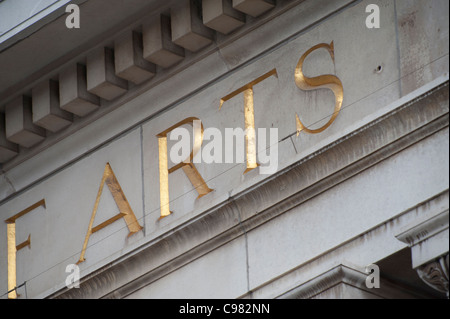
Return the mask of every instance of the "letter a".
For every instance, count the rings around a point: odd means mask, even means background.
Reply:
[[[71,12],[72,13],[68,15],[66,19],[66,27],[70,29],[76,28],[76,29],[80,28],[80,10],[77,4],[71,4],[66,7],[66,11],[67,13]]]
[[[130,232],[128,236],[135,234],[143,228],[138,222],[128,202],[122,189],[115,176],[109,163],[107,163],[104,172],[97,196],[93,211],[79,260],[77,264],[83,262],[89,239],[92,234],[102,229],[123,217]],[[97,226],[93,227],[93,223],[97,212],[104,185],[106,183],[119,209],[120,213]]]
[[[366,8],[366,13],[371,13],[367,16],[366,21],[366,27],[370,29],[375,28],[380,28],[380,10],[378,5],[374,4],[368,4]]]
[[[380,288],[380,270],[378,266],[374,264],[373,264],[366,266],[366,272],[369,273],[366,279],[366,287],[370,289],[375,288]]]

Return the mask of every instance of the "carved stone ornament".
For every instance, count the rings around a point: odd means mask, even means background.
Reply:
[[[447,294],[447,299],[449,296],[449,254],[446,255],[434,261],[424,265],[417,268],[417,272],[419,276],[426,284],[435,289],[439,291]]]

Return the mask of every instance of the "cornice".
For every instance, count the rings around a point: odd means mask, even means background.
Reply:
[[[156,76],[138,85],[130,85],[126,93],[112,101],[100,100],[100,107],[83,117],[75,116],[72,124],[58,132],[46,135],[44,140],[31,148],[19,147],[20,154],[1,165],[5,178],[11,181],[5,189],[1,200],[22,191],[27,187],[42,180],[61,169],[75,162],[130,130],[170,109],[209,86],[230,76],[237,70],[306,31],[343,9],[354,4],[355,0],[324,1],[296,1],[278,1],[275,8],[257,18],[249,19],[245,25],[236,31],[226,36],[217,33],[212,44],[194,54],[188,54],[183,61],[167,69],[157,68]],[[57,77],[59,72],[67,68],[74,68],[80,61],[74,58],[51,72],[50,77]],[[17,147],[5,138],[0,126],[0,141],[6,141],[6,149],[17,151]],[[110,37],[92,47],[94,51],[103,48],[115,37]],[[242,51],[242,45],[247,45],[250,40],[256,44]],[[88,50],[81,55],[82,61],[90,51]],[[64,149],[64,156],[55,156],[55,149],[59,155]],[[300,15],[306,18],[299,21]],[[139,21],[134,23],[139,27]],[[32,90],[32,85],[26,90]],[[23,171],[31,174],[24,175]]]
[[[164,1],[139,2],[143,10],[125,17],[106,30],[96,26],[98,34],[82,42],[77,38],[72,47],[69,40],[64,55],[42,62],[42,67],[36,71],[25,71],[23,78],[18,82],[9,79],[0,95],[0,111],[6,119],[0,122],[0,159],[4,171],[23,162],[125,104],[140,94],[149,90],[214,54],[229,47],[238,40],[267,24],[303,2],[302,0],[279,0],[258,13],[255,17],[240,11],[241,7],[229,8],[218,16],[225,16],[232,11],[245,22],[225,31],[208,23],[201,10],[200,1]],[[65,28],[65,16],[62,15],[33,33],[29,37],[4,50],[1,54],[6,54],[16,49],[17,53],[32,51],[31,46],[44,39],[70,36]],[[84,19],[95,19],[95,12],[100,10],[102,1],[98,0],[91,0],[80,3],[81,12],[85,14]],[[21,115],[32,119],[22,126],[16,127],[11,119]],[[230,70],[248,61],[240,61],[230,60],[225,62]],[[146,80],[136,80],[136,74],[146,72],[149,68],[153,69]],[[231,6],[231,0],[213,0],[214,6],[226,5]],[[206,42],[200,42],[188,37],[194,33],[198,36],[203,36]],[[259,3],[273,3],[267,0],[253,1],[251,6],[257,7]],[[329,7],[337,8],[352,2],[347,0]],[[38,98],[43,95],[51,95],[52,102]],[[177,51],[180,59],[174,60],[167,60]],[[133,51],[141,55],[138,61],[132,59]],[[163,46],[160,51],[155,52],[155,44]],[[17,71],[25,69],[23,65],[15,65]],[[107,94],[101,88],[106,86],[111,93]],[[307,3],[306,9],[317,6]],[[166,38],[174,28],[173,37]],[[56,40],[53,45],[60,46]],[[56,83],[53,89],[52,83]],[[189,18],[192,22],[190,27]]]
[[[415,294],[413,291],[405,291],[405,287],[399,288],[394,284],[382,279],[380,281],[380,288],[367,288],[366,281],[368,275],[352,268],[346,265],[339,265],[326,272],[295,288],[279,298],[284,299],[310,299],[318,296],[327,290],[339,285],[344,284],[371,294],[376,298],[389,299],[408,299],[412,297],[423,298],[423,296]]]
[[[439,213],[431,217],[427,216],[428,218],[405,230],[401,233],[396,236],[399,240],[407,244],[411,247],[416,245],[441,232],[449,228],[449,211],[447,210]]]

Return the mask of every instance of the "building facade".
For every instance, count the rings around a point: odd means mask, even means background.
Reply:
[[[449,232],[449,32],[448,1],[392,0],[128,0],[41,1],[30,6],[30,1],[3,0],[0,6],[0,293],[3,299],[57,298],[448,298]]]

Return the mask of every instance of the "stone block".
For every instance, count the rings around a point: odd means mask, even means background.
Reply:
[[[233,8],[240,11],[253,17],[256,17],[272,9],[275,5],[275,1],[273,0],[233,0],[232,2]]]
[[[31,99],[25,96],[21,96],[6,105],[5,114],[6,138],[10,141],[24,147],[29,148],[44,140],[46,135],[46,133],[44,129],[33,124],[32,119],[32,112]]]
[[[212,41],[213,35],[213,31],[204,26],[200,16],[200,8],[196,6],[193,0],[183,0],[178,2],[175,7],[171,9],[171,16],[172,38],[174,43],[192,52],[195,52],[210,44]]]
[[[203,0],[203,21],[206,26],[219,32],[223,34],[228,34],[245,24],[245,15],[241,12],[237,11],[233,9],[231,0]]]
[[[33,123],[52,132],[56,132],[68,126],[72,123],[73,115],[70,113],[61,109],[59,99],[59,86],[57,82],[52,80],[47,80],[35,86],[32,90],[32,99]]]
[[[399,1],[396,6],[398,37],[400,71],[402,95],[405,95],[448,72],[449,68],[449,21],[448,17],[440,13],[449,11],[449,2],[444,0],[429,1],[428,5],[424,5],[422,1],[416,0],[409,1]]]
[[[162,67],[163,68],[167,68],[183,60],[184,56],[185,56],[184,49],[172,42],[171,22],[169,17],[162,15],[160,15],[143,24],[143,44],[144,58],[149,61]]]
[[[115,67],[116,75],[133,83],[138,84],[150,79],[156,74],[156,66],[143,58],[143,53],[142,34],[133,31],[129,31],[116,39],[114,48],[115,58]]]
[[[87,71],[87,90],[91,93],[96,95],[106,100],[110,101],[126,93],[128,86],[128,82],[125,80],[116,76],[114,61],[114,51],[111,49],[102,47],[91,52],[87,57],[87,63],[86,67]]]
[[[18,153],[18,146],[15,144],[11,142],[6,139],[5,117],[4,113],[0,113],[0,163],[3,163],[11,159],[17,155]]]
[[[82,117],[92,112],[98,108],[100,104],[100,98],[87,91],[86,67],[80,64],[74,64],[62,71],[59,76],[60,102],[60,106],[62,109]]]
[[[126,297],[131,299],[172,298],[212,298],[231,298],[242,295],[247,292],[247,275],[245,249],[245,240],[241,237],[226,244],[216,249],[196,260],[157,280]],[[233,259],[228,257],[233,255]]]

